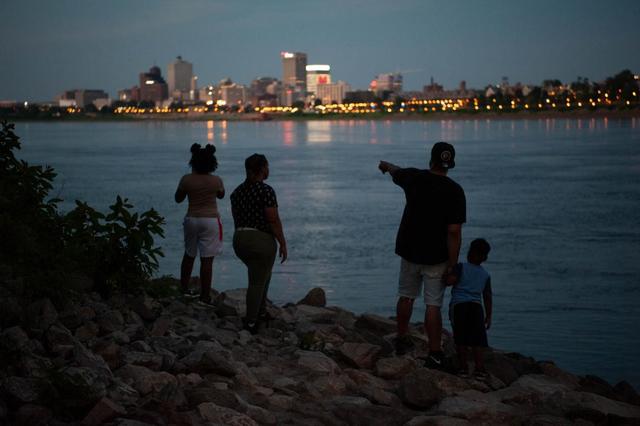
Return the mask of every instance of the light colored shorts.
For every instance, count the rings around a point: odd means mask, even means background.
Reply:
[[[196,257],[199,251],[200,257],[213,257],[219,255],[222,251],[222,225],[220,219],[216,217],[192,217],[186,216],[183,222],[185,249],[185,253],[190,257]]]
[[[401,264],[399,278],[398,296],[414,299],[418,297],[424,283],[424,296],[425,304],[429,306],[442,306],[444,294],[446,286],[442,282],[442,275],[446,272],[447,262],[434,265],[429,265],[415,264],[401,258]]]

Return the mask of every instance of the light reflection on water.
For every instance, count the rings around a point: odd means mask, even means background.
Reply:
[[[455,144],[458,159],[450,176],[463,185],[468,196],[468,221],[463,230],[463,250],[471,239],[482,236],[491,242],[493,250],[486,266],[493,276],[495,296],[494,325],[489,335],[493,346],[520,351],[538,358],[549,358],[578,373],[595,373],[614,381],[624,378],[640,386],[640,374],[635,364],[640,355],[634,331],[640,316],[640,136],[637,119],[546,119],[533,120],[333,121],[77,123],[20,123],[16,126],[24,144],[20,155],[29,161],[51,164],[59,174],[54,192],[66,200],[61,207],[71,208],[76,197],[104,210],[120,193],[128,197],[139,209],[154,207],[167,219],[161,274],[177,275],[182,251],[181,219],[187,207],[173,203],[173,193],[181,175],[188,172],[189,146],[195,142],[216,144],[221,175],[229,192],[244,179],[244,158],[255,152],[266,154],[272,167],[269,182],[276,190],[289,246],[290,262],[275,267],[270,296],[279,303],[299,300],[310,288],[321,285],[327,292],[329,302],[359,312],[370,311],[393,316],[399,261],[392,249],[404,202],[403,193],[376,169],[380,159],[406,166],[425,167],[431,143],[443,139]],[[231,249],[232,221],[227,198],[219,203],[224,228],[225,252],[214,262],[214,286],[221,290],[243,286],[247,274]],[[417,304],[413,319],[418,322],[424,313],[421,302]]]

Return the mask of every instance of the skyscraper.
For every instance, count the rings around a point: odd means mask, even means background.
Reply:
[[[317,95],[317,91],[318,85],[323,84],[327,84],[331,83],[330,65],[306,65],[306,78],[307,90],[310,94]]]
[[[148,72],[139,74],[140,101],[149,101],[154,102],[157,104],[167,99],[167,85],[161,74],[160,68],[154,65]]]
[[[167,80],[169,96],[175,99],[189,99],[189,94],[192,88],[193,66],[190,62],[184,61],[181,56],[177,56],[176,60],[168,65],[167,74]]]
[[[307,54],[298,52],[294,53],[288,52],[281,52],[282,63],[283,67],[283,82],[286,88],[299,93],[304,97],[306,93],[306,76]]]

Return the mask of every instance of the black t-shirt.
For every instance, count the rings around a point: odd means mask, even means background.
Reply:
[[[434,174],[427,170],[421,170],[413,168],[404,168],[396,171],[393,175],[393,181],[405,190],[406,204],[396,240],[396,254],[412,263],[432,265],[448,261],[447,238],[447,224],[463,224],[466,220],[466,200],[462,187],[451,179],[447,177]]]
[[[245,181],[234,190],[230,197],[232,212],[235,228],[243,228],[241,227],[255,228],[265,232],[272,233],[272,229],[265,216],[264,208],[274,207],[278,206],[275,192],[273,188],[263,182],[254,182],[252,183]]]

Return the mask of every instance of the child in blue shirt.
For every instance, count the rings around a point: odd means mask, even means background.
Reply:
[[[490,328],[492,312],[492,296],[490,275],[481,265],[488,257],[491,247],[485,239],[476,239],[471,242],[467,257],[467,262],[456,265],[455,271],[445,278],[447,285],[452,285],[451,298],[449,314],[452,325],[460,369],[459,374],[463,376],[468,376],[468,351],[472,350],[475,363],[474,374],[478,379],[485,379],[487,375],[484,365],[483,352],[488,345],[487,340],[486,330]]]

